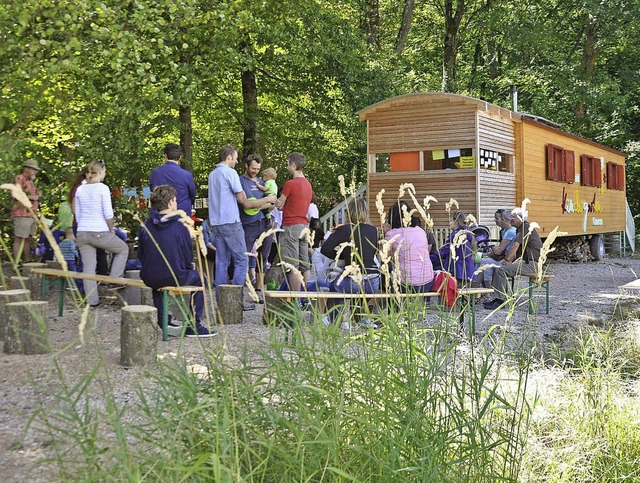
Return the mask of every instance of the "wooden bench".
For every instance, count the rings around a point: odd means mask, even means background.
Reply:
[[[417,298],[438,297],[441,295],[437,292],[415,293],[376,293],[370,294],[354,293],[303,291],[278,291],[266,290],[264,293],[265,300],[264,319],[267,324],[269,321],[269,299],[285,302],[302,298],[320,300],[337,299],[352,300],[356,299],[377,300],[383,300]],[[475,333],[475,327],[476,317],[475,313],[476,297],[481,295],[493,293],[493,289],[489,288],[473,287],[459,289],[459,295],[456,303],[461,302],[459,321],[464,324],[465,307],[469,313],[469,326],[471,335]]]
[[[59,283],[58,313],[59,317],[63,315],[64,302],[64,293],[65,280],[72,280],[76,279],[91,280],[102,283],[114,284],[134,287],[147,288],[146,284],[140,279],[87,274],[80,272],[67,271],[59,269],[39,268],[33,268],[30,273],[42,276],[41,285],[41,300],[46,299],[48,290],[48,278],[54,278]],[[162,327],[163,341],[168,340],[169,297],[173,298],[186,315],[190,312],[189,308],[184,301],[183,296],[188,295],[190,298],[194,293],[204,291],[204,288],[200,286],[169,286],[158,289],[162,292],[163,314]]]
[[[525,275],[523,274],[518,276],[528,279],[528,313],[533,315],[534,311],[533,297],[535,288],[545,288],[546,312],[545,312],[548,316],[550,307],[550,295],[549,282],[553,279],[553,275],[548,274],[544,274],[540,276],[536,275]],[[515,276],[511,281],[512,292],[515,292]]]

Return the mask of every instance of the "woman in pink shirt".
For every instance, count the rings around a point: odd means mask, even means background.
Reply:
[[[406,212],[410,211],[408,204],[402,201],[393,204],[389,212],[387,222],[383,227],[387,241],[397,236],[392,245],[392,252],[398,254],[398,266],[394,269],[399,271],[399,276],[401,281],[400,290],[404,293],[423,293],[431,291],[434,275],[432,264],[429,255],[429,245],[427,235],[424,230],[420,227],[418,218],[412,216],[408,226],[403,225],[403,206],[406,207]]]

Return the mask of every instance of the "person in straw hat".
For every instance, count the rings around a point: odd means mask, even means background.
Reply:
[[[11,213],[14,224],[14,236],[13,255],[15,262],[19,264],[21,257],[26,262],[31,261],[31,241],[36,229],[36,220],[31,211],[21,203],[17,199],[14,203]],[[29,159],[23,163],[21,173],[15,177],[14,184],[19,185],[32,203],[32,210],[37,216],[38,210],[38,205],[40,198],[40,191],[35,187],[34,180],[37,172],[41,170],[36,159]]]

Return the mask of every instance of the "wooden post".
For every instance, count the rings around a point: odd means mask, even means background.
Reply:
[[[157,308],[144,305],[129,305],[121,309],[121,356],[120,363],[124,366],[140,366],[155,365],[157,361],[157,349],[158,335],[157,312]]]
[[[8,323],[8,315],[6,307],[6,304],[14,302],[25,301],[30,300],[31,294],[29,290],[23,289],[16,289],[12,290],[0,291],[0,340],[4,340]]]
[[[229,325],[234,324],[241,324],[243,319],[243,287],[239,285],[220,285],[218,288],[218,297],[217,304],[219,315],[218,319],[220,324],[225,324]]]
[[[7,330],[5,334],[4,352],[8,354],[42,354],[49,353],[50,349],[48,337],[48,329],[45,321],[48,303],[45,301],[23,301],[21,302],[14,302],[6,304],[8,315],[8,319]]]

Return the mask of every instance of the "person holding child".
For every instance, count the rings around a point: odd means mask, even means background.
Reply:
[[[453,230],[449,236],[446,243],[440,248],[436,254],[432,254],[430,257],[434,270],[443,270],[449,273],[459,281],[475,281],[476,277],[474,274],[476,267],[474,258],[475,246],[475,239],[467,224],[467,214],[461,211],[455,211],[451,223]]]

